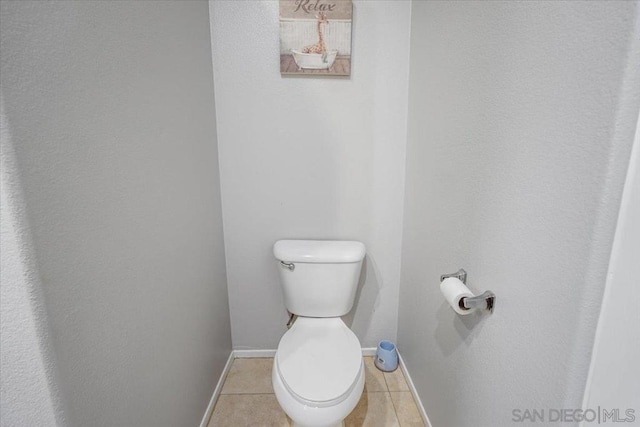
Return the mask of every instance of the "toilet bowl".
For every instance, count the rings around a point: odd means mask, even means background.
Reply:
[[[296,427],[317,427],[340,426],[344,418],[354,409],[362,394],[364,386],[364,368],[360,344],[357,338],[340,318],[298,318],[291,328],[282,338],[277,350],[272,371],[272,381],[276,397],[282,408],[294,422]]]
[[[342,241],[281,240],[274,245],[274,255],[278,261],[286,308],[298,318],[280,340],[272,369],[272,383],[276,397],[281,407],[294,422],[294,427],[330,427],[341,426],[343,421],[356,406],[363,392],[365,380],[364,367],[360,343],[355,335],[340,318],[351,310],[365,253],[364,245],[360,242]]]

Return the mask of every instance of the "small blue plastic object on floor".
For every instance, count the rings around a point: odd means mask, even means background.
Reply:
[[[379,344],[377,348],[376,357],[374,363],[377,368],[383,371],[389,372],[397,369],[398,365],[398,355],[396,347],[392,342],[386,340],[382,340]]]

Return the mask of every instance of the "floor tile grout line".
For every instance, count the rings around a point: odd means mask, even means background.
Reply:
[[[402,378],[402,382],[406,385],[407,385],[407,389],[405,389],[399,390],[401,389],[395,390],[391,390],[389,385],[387,381],[388,390],[391,392],[401,392],[410,391],[407,384],[406,378],[402,372],[400,370],[400,374]],[[397,371],[392,371],[388,373],[390,374],[395,372]],[[385,382],[387,378],[387,377],[385,372]],[[400,368],[398,367],[397,369],[399,370]]]
[[[389,398],[391,401],[395,416],[399,426],[402,427],[402,425],[400,419],[398,415],[398,411],[396,407],[396,405],[392,396],[391,397],[391,392],[387,392],[389,393]]]
[[[387,391],[389,391],[390,393],[390,390],[389,385],[385,374],[382,370],[381,372],[382,372],[386,387]]]
[[[399,418],[398,416],[398,412],[395,406],[395,404],[391,395],[391,391],[390,391],[386,376],[384,371],[380,370],[382,373],[386,388],[386,392],[388,396],[391,401],[394,412],[395,418],[398,424],[401,427],[401,423]],[[375,367],[375,362],[374,365]]]
[[[389,389],[387,381],[383,371],[379,370],[375,365],[375,361],[373,361],[374,368],[382,374],[385,385],[385,390],[383,391],[389,392]],[[374,357],[372,356],[365,356],[368,358],[374,359]]]

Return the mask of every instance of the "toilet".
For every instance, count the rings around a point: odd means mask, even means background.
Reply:
[[[275,243],[273,250],[277,262],[286,308],[297,318],[281,339],[275,356],[272,372],[272,383],[277,400],[284,411],[294,421],[294,427],[331,427],[343,425],[343,421],[355,407],[363,392],[365,377],[361,346],[359,340],[340,317],[348,313],[353,305],[365,251],[364,243],[353,241],[281,240]]]

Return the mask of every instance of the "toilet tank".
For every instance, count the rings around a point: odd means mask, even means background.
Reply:
[[[273,250],[277,263],[286,306],[289,311],[299,316],[310,317],[338,317],[348,313],[353,305],[366,248],[363,243],[355,241],[291,240],[279,240],[274,245]]]

